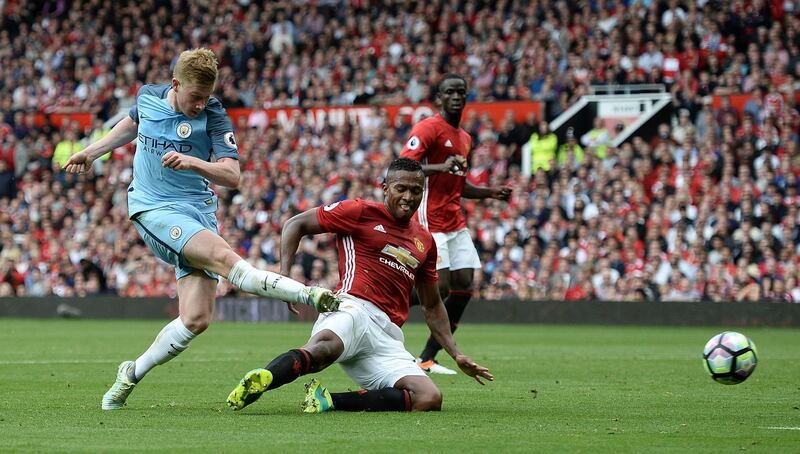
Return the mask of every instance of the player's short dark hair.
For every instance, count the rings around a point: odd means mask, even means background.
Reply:
[[[457,79],[462,81],[465,85],[468,85],[466,79],[462,76],[458,74],[454,73],[446,73],[439,81],[436,87],[436,92],[437,94],[441,93],[442,87],[445,81],[453,79]]]
[[[390,175],[398,171],[419,172],[423,172],[420,162],[409,158],[398,158],[393,161],[390,165],[387,171],[385,181],[388,182]]]

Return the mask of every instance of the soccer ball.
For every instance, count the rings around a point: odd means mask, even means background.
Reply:
[[[714,380],[720,383],[731,385],[743,382],[750,376],[756,367],[758,356],[756,347],[752,340],[737,332],[723,332],[712,337],[705,346],[703,353],[703,360],[705,367],[709,372]]]

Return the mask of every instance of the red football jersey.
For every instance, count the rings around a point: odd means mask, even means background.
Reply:
[[[428,176],[425,180],[425,189],[422,202],[416,215],[420,223],[432,232],[454,232],[466,228],[466,221],[461,209],[461,198],[466,179],[466,170],[458,175],[443,172]],[[400,156],[420,161],[423,165],[444,163],[450,155],[460,155],[467,159],[472,146],[472,137],[462,128],[454,128],[438,114],[417,123],[412,129],[409,138],[402,151]]]
[[[335,291],[349,294],[369,301],[385,312],[396,325],[402,326],[408,315],[411,290],[418,278],[425,282],[435,282],[439,279],[436,271],[437,251],[432,235],[414,219],[406,223],[401,223],[388,212],[383,204],[356,199],[339,202],[317,208],[317,217],[320,225],[325,231],[337,233],[339,282]]]

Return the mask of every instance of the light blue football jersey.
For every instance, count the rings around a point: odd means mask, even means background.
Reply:
[[[144,85],[138,91],[135,105],[130,109],[129,116],[139,125],[133,169],[133,179],[128,189],[128,213],[131,218],[137,213],[173,204],[189,204],[204,212],[215,212],[217,205],[217,197],[209,187],[209,180],[190,170],[172,170],[161,165],[162,156],[171,151],[187,154],[209,162],[212,156],[216,159],[225,158],[238,159],[237,145],[231,121],[219,100],[212,97],[203,111],[194,119],[174,110],[167,99],[171,84]]]

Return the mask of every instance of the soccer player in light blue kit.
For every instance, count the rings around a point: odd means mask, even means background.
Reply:
[[[237,148],[231,121],[220,102],[211,96],[217,79],[217,59],[211,50],[201,48],[183,52],[176,63],[171,84],[142,86],[129,115],[114,127],[109,134],[71,157],[64,168],[69,173],[88,173],[93,161],[109,150],[137,140],[134,161],[134,176],[128,190],[129,217],[149,248],[161,259],[175,267],[180,316],[165,326],[148,349],[134,361],[124,361],[119,367],[115,383],[102,398],[103,410],[121,409],[134,387],[153,367],[166,363],[187,348],[191,340],[207,328],[212,318],[218,276],[222,276],[243,291],[286,301],[311,305],[321,312],[337,310],[339,301],[328,288],[309,287],[282,275],[254,268],[238,255],[218,233],[216,219],[217,197],[209,187],[210,182],[227,187],[238,187],[240,175]]]

